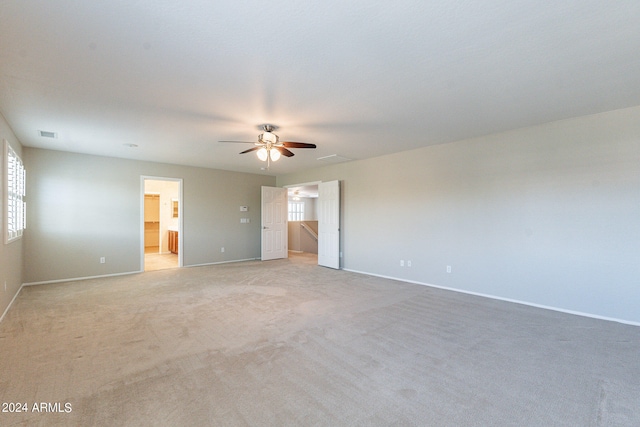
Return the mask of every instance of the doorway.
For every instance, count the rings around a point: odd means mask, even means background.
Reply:
[[[290,232],[294,237],[298,232],[301,242],[301,253],[309,253],[303,246],[303,240],[306,239],[307,247],[313,247],[317,260],[318,265],[336,269],[340,269],[340,181],[328,181],[326,182],[314,182],[288,186]],[[295,248],[295,241],[290,241],[290,249]],[[302,208],[302,214],[298,210]],[[302,221],[296,222],[297,218]]]
[[[262,243],[261,256],[262,260],[285,258],[291,253],[311,253],[317,261],[317,265],[336,269],[340,269],[340,260],[341,256],[340,247],[340,182],[336,181],[318,182],[288,186],[284,188],[270,187],[262,187],[262,202],[261,207],[262,215]],[[312,209],[306,208],[301,196],[303,190],[309,190],[308,196],[313,192],[313,196],[308,199],[315,199]],[[314,239],[308,247],[313,247],[313,250],[304,250],[301,242],[295,242],[296,236]]]
[[[288,197],[288,246],[290,254],[297,254],[304,255],[309,259],[314,258],[317,264],[318,250],[318,183],[309,183],[287,187]]]
[[[182,179],[154,177],[142,177],[142,202],[141,271],[149,271],[181,267],[182,263]]]

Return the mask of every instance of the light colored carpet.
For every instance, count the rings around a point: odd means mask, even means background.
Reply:
[[[134,275],[24,288],[0,326],[0,394],[2,402],[26,402],[28,413],[0,413],[0,425],[104,425],[235,426],[392,425],[413,426],[640,426],[640,331],[638,327],[580,317],[426,287],[315,266],[311,257],[294,255],[291,260],[255,261],[213,266],[156,271]],[[33,403],[70,404],[69,413],[33,413]]]

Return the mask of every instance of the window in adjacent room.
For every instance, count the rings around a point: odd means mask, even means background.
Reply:
[[[6,181],[6,227],[5,244],[22,237],[23,231],[26,227],[26,205],[24,200],[26,187],[26,173],[22,161],[6,140],[4,141],[5,149]]]
[[[289,202],[288,207],[288,221],[302,221],[304,217],[304,202]]]

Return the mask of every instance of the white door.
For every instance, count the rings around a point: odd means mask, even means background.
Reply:
[[[262,186],[262,211],[261,215],[262,221],[261,260],[269,260],[288,257],[287,241],[287,219],[288,197],[286,188],[266,187]]]
[[[339,240],[340,192],[339,181],[331,181],[318,184],[318,265],[339,269]]]

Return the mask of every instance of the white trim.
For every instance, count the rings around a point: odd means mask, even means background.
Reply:
[[[33,286],[51,284],[69,282],[73,282],[93,279],[97,279],[111,277],[121,276],[126,275],[130,275],[143,273],[143,271],[132,271],[130,272],[114,273],[110,274],[90,276],[70,278],[63,279],[59,279],[44,281],[23,283],[22,287],[27,286]]]
[[[0,324],[12,306],[14,302],[22,290],[25,285],[24,284],[20,286],[20,287],[16,293],[13,297],[1,316],[0,317]]]
[[[239,262],[254,261],[258,261],[262,259],[258,258],[247,258],[249,259],[244,259],[232,260],[216,262],[197,264],[184,266],[184,268],[198,267],[214,265],[233,263]]]
[[[23,283],[21,287],[29,286],[33,286],[69,282],[73,282],[87,280],[121,276],[148,273],[161,270],[155,270],[147,271],[141,270],[139,271],[135,271],[116,273],[102,275],[79,277],[44,281]],[[197,267],[204,266],[239,262],[260,260],[260,258],[250,258],[246,259],[243,259],[208,263],[184,266],[184,268]]]
[[[355,273],[394,280],[402,282],[416,284],[444,290],[456,292],[476,296],[528,306],[538,308],[579,316],[602,320],[615,322],[635,326],[640,326],[640,322],[631,321],[617,318],[602,316],[590,313],[582,312],[534,303],[487,294],[470,291],[410,280],[390,276],[382,275],[344,268],[343,270]]]
[[[324,181],[313,181],[309,182],[297,184],[284,185],[283,188],[290,188],[304,186],[311,186],[316,185],[316,186],[323,182]]]

